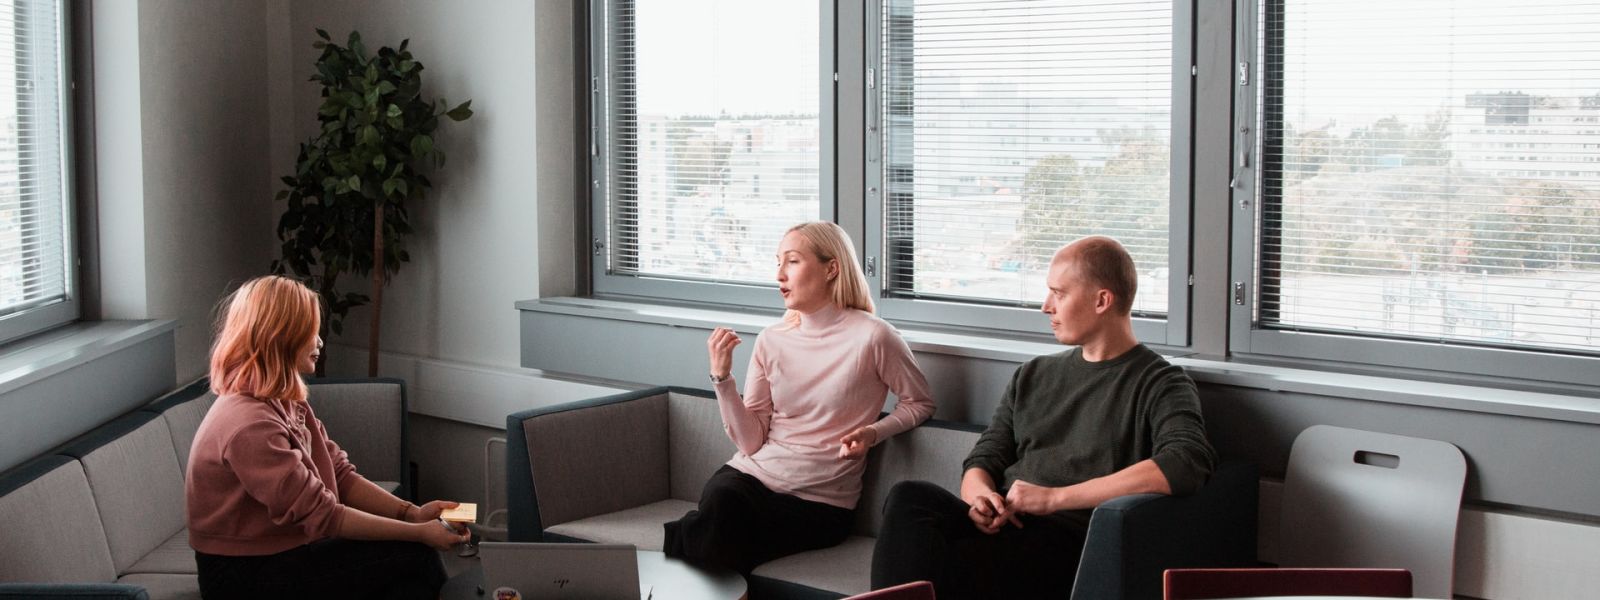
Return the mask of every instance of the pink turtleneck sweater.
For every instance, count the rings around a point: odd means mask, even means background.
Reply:
[[[839,458],[840,438],[860,427],[871,425],[879,443],[928,419],[936,411],[926,381],[905,342],[891,325],[866,311],[833,306],[802,317],[798,328],[782,323],[765,328],[756,339],[742,399],[732,377],[714,385],[726,431],[739,450],[727,464],[758,479],[771,490],[852,510],[861,492],[865,460]],[[892,413],[877,421],[889,390],[899,399]]]

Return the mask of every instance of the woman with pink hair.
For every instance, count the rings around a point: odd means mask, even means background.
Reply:
[[[446,576],[437,551],[468,540],[466,535],[437,520],[442,510],[456,506],[455,502],[433,501],[420,507],[394,496],[361,476],[310,409],[303,375],[313,372],[322,348],[318,295],[297,281],[276,275],[249,280],[227,299],[210,359],[211,389],[219,396],[196,432],[186,476],[187,518],[190,544],[195,552],[203,598],[437,598]]]

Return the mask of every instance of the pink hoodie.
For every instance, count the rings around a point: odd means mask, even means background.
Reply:
[[[360,477],[342,449],[329,438],[307,403],[265,400],[239,395],[219,397],[201,424],[192,445],[186,479],[187,515],[190,545],[197,551],[215,555],[250,556],[274,554],[337,534],[346,509],[340,502],[341,488],[347,488],[353,477]]]

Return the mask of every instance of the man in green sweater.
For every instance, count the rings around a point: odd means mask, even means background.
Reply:
[[[873,559],[872,582],[874,589],[920,579],[933,581],[939,598],[1064,598],[1070,593],[1092,508],[1111,498],[1135,493],[1188,494],[1201,487],[1213,468],[1216,455],[1207,440],[1195,385],[1187,375],[1135,339],[1130,314],[1138,280],[1131,257],[1117,241],[1104,237],[1089,237],[1057,250],[1047,275],[1048,293],[1042,306],[1057,340],[1074,348],[1061,353],[1036,358],[1018,367],[988,426],[965,461],[959,498],[930,482],[904,481],[891,489]]]

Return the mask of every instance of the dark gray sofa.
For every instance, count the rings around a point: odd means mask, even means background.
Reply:
[[[661,549],[662,523],[679,518],[696,504],[704,481],[735,452],[725,434],[711,391],[660,387],[516,413],[507,417],[507,471],[510,540],[628,543],[643,549]],[[1077,582],[1069,596],[1075,600],[1160,599],[1164,568],[1255,566],[1257,474],[1253,464],[1224,463],[1200,492],[1183,498],[1146,494],[1116,498],[1095,509]],[[792,555],[759,566],[749,579],[751,598],[838,598],[869,590],[871,555],[885,497],[895,482],[915,479],[931,481],[953,491],[958,489],[962,462],[982,429],[972,425],[932,421],[874,447],[869,456],[854,534],[838,547]]]
[[[199,598],[193,552],[188,545],[184,511],[184,469],[196,430],[215,399],[204,378],[98,428],[42,456],[0,475],[0,520],[8,524],[0,545],[0,600],[16,598]],[[312,380],[311,401],[315,412],[364,476],[404,495],[409,488],[404,384],[396,379]]]

